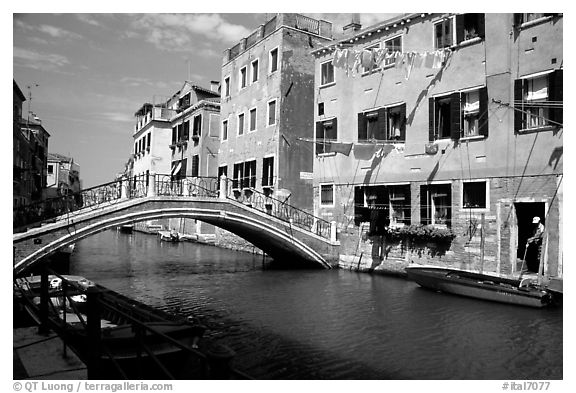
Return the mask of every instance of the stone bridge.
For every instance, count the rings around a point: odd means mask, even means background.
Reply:
[[[65,214],[57,215],[41,225],[13,235],[15,274],[22,274],[46,257],[63,247],[106,229],[135,222],[155,219],[181,217],[195,219],[212,224],[235,234],[254,244],[275,260],[287,265],[301,266],[302,262],[309,266],[329,268],[337,264],[339,243],[335,239],[335,229],[333,224],[322,222],[305,212],[299,212],[307,215],[305,220],[295,220],[294,212],[277,200],[252,192],[249,198],[239,198],[231,188],[232,183],[226,179],[216,182],[220,187],[207,187],[200,185],[197,179],[189,181],[168,182],[153,174],[150,178],[140,183],[145,192],[136,192],[132,180],[108,184],[106,193],[99,189],[97,195],[109,195],[97,203],[92,203],[88,193],[79,198],[75,195],[75,200],[82,199],[82,207],[68,210]]]

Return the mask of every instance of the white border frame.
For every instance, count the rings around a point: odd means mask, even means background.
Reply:
[[[237,133],[237,137],[242,136],[245,134],[246,134],[246,130],[245,126],[246,120],[245,112],[243,111],[241,112],[239,112],[236,117],[237,123],[237,127],[236,129]],[[244,117],[243,118],[242,125],[242,134],[240,134],[240,116]]]
[[[268,75],[272,75],[280,70],[280,55],[279,46],[276,46],[268,51]],[[272,53],[275,49],[277,51],[276,60],[276,70],[272,71]]]
[[[238,74],[239,78],[238,83],[238,91],[241,91],[249,86],[249,74],[247,65],[245,65],[239,69]],[[245,84],[243,87],[242,84],[242,70],[245,70]]]
[[[320,84],[319,87],[320,88],[328,87],[336,84],[336,69],[337,68],[332,65],[333,71],[333,81],[326,83],[327,84]],[[328,63],[332,64],[333,60],[334,59],[329,59],[331,60],[327,60],[320,63],[320,67],[319,71],[320,71],[319,79],[320,83],[322,82],[322,67],[323,65]]]
[[[482,179],[461,179],[460,184],[461,182],[460,199],[460,211],[470,212],[474,213],[478,212],[482,212],[486,213],[490,211],[490,183],[489,179],[480,178]],[[482,208],[468,208],[464,207],[463,199],[464,193],[464,183],[479,183],[484,181],[485,185],[485,195],[486,207]]]
[[[229,123],[229,118],[226,118],[220,122],[221,125],[219,138],[221,142],[227,142],[228,140],[230,130]],[[224,123],[226,123],[226,138],[224,138]]]
[[[258,129],[258,110],[256,105],[248,110],[248,129],[247,133],[252,133],[257,131]],[[255,127],[252,131],[250,128],[251,124],[251,111],[254,110],[255,112],[255,123],[254,125]]]
[[[277,97],[272,99],[268,100],[266,105],[266,127],[270,127],[275,126],[278,124],[278,101]],[[274,111],[274,123],[270,124],[269,125],[270,113],[270,104],[271,102],[275,102]]]
[[[336,203],[335,198],[335,185],[332,181],[332,183],[319,183],[319,207],[322,208],[334,208]],[[332,204],[323,204],[322,201],[322,186],[332,186]]]
[[[260,65],[259,58],[256,58],[250,62],[250,79],[249,84],[251,85],[258,82],[260,79]],[[258,77],[255,81],[253,80],[254,76],[254,63],[258,63],[257,66],[257,77]]]

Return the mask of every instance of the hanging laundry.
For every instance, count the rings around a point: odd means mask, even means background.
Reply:
[[[419,53],[415,53],[415,55],[413,63],[413,68],[417,68],[415,69],[421,68],[424,62],[425,54]]]
[[[408,80],[410,76],[415,56],[415,53],[411,52],[405,55],[404,67],[405,69],[405,79]]]
[[[338,153],[342,154],[348,157],[352,148],[352,143],[348,143],[330,142],[327,147],[328,147],[327,151],[326,152]]]
[[[373,54],[372,50],[368,50],[364,49],[362,53],[361,62],[363,68],[371,70],[373,66]]]
[[[374,144],[354,144],[354,154],[356,159],[364,160],[368,160],[371,159],[374,154],[376,150],[376,145]]]
[[[402,66],[404,59],[404,54],[399,52],[397,52],[395,62],[395,68],[399,68]]]
[[[434,69],[438,69],[442,67],[443,59],[443,51],[436,51],[434,54],[434,59],[432,67]]]
[[[424,62],[424,68],[432,68],[432,67],[434,63],[434,52],[426,52]]]
[[[346,61],[347,53],[348,49],[340,50],[342,49],[336,49],[334,56],[334,58],[332,64],[336,67],[340,68],[344,68],[346,65]]]
[[[387,49],[385,49],[379,48],[375,50],[374,59],[374,63],[376,68],[380,68],[384,66],[384,62],[388,53]]]

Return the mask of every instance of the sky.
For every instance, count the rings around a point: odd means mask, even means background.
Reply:
[[[120,13],[83,14],[77,13],[13,13],[13,77],[27,98],[22,113],[28,113],[28,108],[40,118],[45,129],[50,133],[48,152],[71,156],[80,166],[80,173],[84,188],[112,181],[117,173],[122,171],[132,151],[132,135],[135,122],[134,113],[146,102],[153,102],[172,95],[181,88],[186,79],[209,89],[211,80],[220,80],[223,51],[234,45],[271,17],[269,13],[218,13],[186,14],[142,13],[138,14]],[[349,23],[352,14],[305,14],[333,22],[333,33],[340,34],[343,25]],[[360,14],[364,28],[396,14]]]

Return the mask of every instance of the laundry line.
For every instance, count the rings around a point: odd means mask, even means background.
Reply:
[[[348,48],[340,49],[336,48],[332,62],[334,67],[344,69],[349,76],[352,70],[352,76],[378,69],[382,70],[393,67],[405,70],[405,79],[409,79],[412,69],[419,68],[439,69],[443,67],[452,53],[452,49],[446,48],[422,52],[412,51],[404,52],[391,50],[387,48],[356,49]]]

